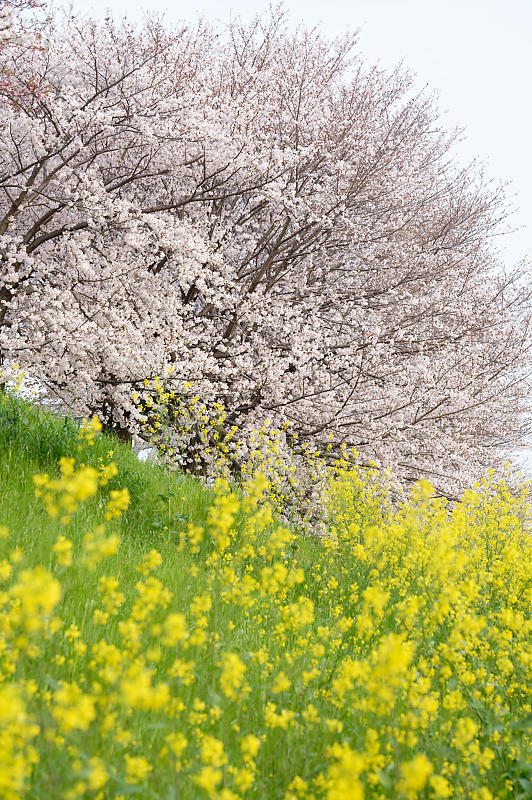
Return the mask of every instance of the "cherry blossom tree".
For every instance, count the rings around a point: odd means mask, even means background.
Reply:
[[[505,273],[492,242],[507,214],[502,190],[485,182],[476,164],[464,169],[453,164],[452,147],[457,134],[441,127],[433,98],[416,92],[411,79],[402,69],[389,73],[365,64],[357,53],[355,36],[329,42],[317,31],[290,31],[281,12],[273,12],[246,26],[236,21],[226,32],[202,24],[171,29],[152,19],[141,27],[71,17],[46,23],[36,48],[14,36],[0,51],[1,73],[42,88],[21,101],[11,80],[0,87],[3,111],[0,123],[0,345],[4,373],[17,360],[71,407],[100,414],[119,430],[134,430],[139,416],[131,394],[159,375],[178,397],[199,393],[207,403],[222,402],[228,411],[226,425],[238,424],[243,436],[267,416],[276,425],[290,422],[288,437],[337,450],[342,444],[357,447],[363,459],[390,465],[404,478],[431,477],[446,490],[501,457],[525,436],[530,367],[530,294],[525,263]]]

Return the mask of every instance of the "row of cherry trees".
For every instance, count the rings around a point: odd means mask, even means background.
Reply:
[[[311,443],[356,446],[363,457],[392,465],[404,478],[427,476],[449,489],[523,440],[530,380],[530,300],[525,265],[505,272],[491,243],[506,213],[502,192],[485,183],[477,168],[455,167],[450,153],[456,135],[442,129],[432,98],[416,93],[408,74],[369,67],[358,56],[354,36],[330,42],[317,31],[290,30],[279,12],[221,31],[203,23],[170,29],[153,20],[140,27],[70,17],[44,20],[38,30],[0,2],[0,348],[4,375],[16,361],[78,412],[97,412],[119,429],[136,429],[138,412],[131,395],[157,374],[179,395],[199,394],[206,403],[223,402],[228,412],[227,424],[239,424],[243,436],[266,417]]]

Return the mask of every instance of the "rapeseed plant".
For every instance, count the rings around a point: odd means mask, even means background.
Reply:
[[[225,478],[218,480],[204,525],[189,523],[174,546],[187,579],[182,583],[162,580],[163,555],[152,546],[131,573],[126,571],[127,548],[113,527],[127,512],[130,496],[112,459],[95,470],[82,462],[99,426],[93,421],[81,429],[78,459],[61,459],[57,477],[42,473],[35,478],[36,511],[41,503],[57,533],[46,557],[36,564],[31,549],[22,550],[13,531],[0,528],[0,797],[124,798],[131,796],[193,800],[379,800],[527,798],[531,796],[530,750],[532,598],[530,516],[525,485],[516,494],[490,474],[452,507],[435,497],[429,483],[416,484],[408,500],[394,510],[375,470],[357,470],[347,458],[328,470],[325,494],[326,530],[313,539],[280,523],[277,495],[262,472],[250,477],[238,493]],[[100,519],[84,530],[83,511],[92,502]],[[82,583],[92,589],[76,607],[76,593]]]

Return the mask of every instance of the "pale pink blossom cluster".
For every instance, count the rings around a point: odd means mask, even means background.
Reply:
[[[15,360],[79,413],[97,413],[122,430],[136,429],[139,412],[131,396],[157,375],[178,395],[193,391],[206,403],[221,402],[244,436],[266,418],[319,447],[356,446],[363,461],[377,461],[406,479],[427,476],[447,491],[499,459],[526,436],[530,369],[530,294],[525,263],[505,272],[492,245],[507,212],[502,191],[486,183],[478,169],[454,167],[451,149],[456,136],[441,127],[432,98],[415,92],[410,77],[400,69],[390,74],[364,63],[357,53],[355,36],[329,41],[316,31],[290,31],[280,13],[272,12],[247,25],[235,22],[224,32],[203,23],[170,29],[153,20],[139,27],[67,16],[46,22],[36,48],[24,37],[13,36],[0,50],[0,73],[12,76],[0,89],[0,349],[4,373]],[[41,90],[22,99],[13,87],[32,80]]]
[[[17,71],[12,69],[11,58],[6,55],[8,51],[16,46],[19,56],[21,48],[27,51],[40,48],[40,29],[43,24],[42,13],[45,0],[0,0],[0,68],[0,109],[2,109],[5,99],[11,104],[17,104],[23,101],[27,103],[33,98],[40,97],[43,89],[38,83],[34,75],[25,70],[25,75],[21,76]]]

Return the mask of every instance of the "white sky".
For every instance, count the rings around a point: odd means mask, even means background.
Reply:
[[[416,74],[418,83],[438,91],[440,107],[450,128],[457,124],[465,128],[466,141],[460,145],[460,159],[480,158],[486,166],[486,175],[498,181],[509,182],[508,192],[516,209],[510,226],[520,229],[500,239],[499,245],[509,265],[527,255],[532,258],[532,91],[532,0],[350,0],[285,0],[284,5],[294,25],[302,22],[308,27],[319,24],[328,35],[336,35],[360,29],[360,49],[370,60],[390,69],[401,61]],[[74,8],[102,17],[109,8],[114,16],[126,15],[131,19],[140,19],[145,10],[164,14],[170,22],[203,16],[210,20],[229,21],[231,15],[248,18],[267,9],[268,0],[201,0],[187,3],[156,0],[73,0]]]

